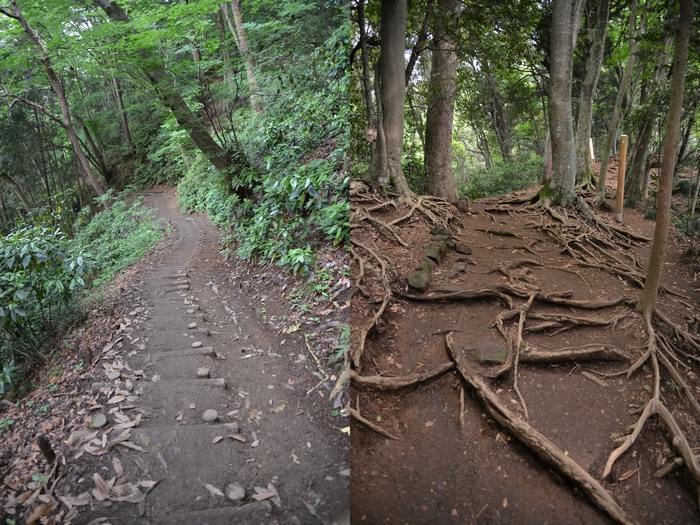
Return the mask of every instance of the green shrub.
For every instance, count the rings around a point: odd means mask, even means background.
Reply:
[[[459,193],[471,199],[475,199],[508,193],[535,184],[543,173],[543,162],[542,158],[535,156],[514,159],[510,162],[502,162],[498,163],[490,169],[479,168],[468,171],[466,175],[466,180],[459,181]]]
[[[140,259],[145,253],[162,238],[162,228],[155,219],[151,210],[143,207],[141,198],[129,199],[128,193],[124,192],[113,199],[110,206],[92,217],[91,221],[79,230],[73,241],[74,245],[83,251],[91,254],[98,275],[93,284],[98,285],[109,280],[119,271]],[[113,196],[110,190],[98,199],[98,203],[110,201]]]
[[[39,226],[21,228],[0,239],[0,364],[2,368],[3,391],[15,372],[15,366],[22,367],[37,357],[49,338],[55,334],[76,292],[86,284],[83,277],[91,265],[90,259],[78,249],[73,249],[67,237],[59,230],[54,230]]]

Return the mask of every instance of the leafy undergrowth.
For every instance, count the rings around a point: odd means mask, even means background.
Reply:
[[[0,395],[23,393],[18,388],[28,373],[34,371],[38,362],[47,362],[47,357],[60,343],[60,338],[101,296],[102,285],[114,278],[115,274],[137,261],[162,238],[163,230],[150,211],[144,208],[139,199],[131,200],[125,192],[114,198],[110,191],[98,201],[98,206],[108,201],[111,205],[95,215],[81,227],[79,220],[71,227],[78,233],[71,239],[59,229],[41,225],[23,226],[0,239]],[[32,386],[25,383],[23,389]]]
[[[490,169],[479,167],[466,174],[466,178],[459,183],[459,193],[471,199],[475,199],[509,193],[535,184],[540,177],[543,169],[543,162],[542,157],[534,156],[517,158],[510,161],[499,161]]]
[[[178,200],[183,210],[206,212],[214,223],[224,230],[226,249],[245,259],[264,263],[272,262],[293,273],[305,275],[311,274],[317,247],[330,242],[337,246],[345,244],[349,237],[349,206],[347,195],[349,180],[345,171],[346,127],[347,114],[345,73],[347,29],[343,26],[332,33],[325,43],[310,56],[303,58],[309,67],[292,67],[276,74],[283,75],[286,88],[270,99],[263,112],[257,113],[245,107],[235,114],[236,146],[240,153],[240,170],[232,181],[217,172],[196,152],[189,153],[188,162],[183,162],[184,174],[178,185]],[[254,197],[242,201],[234,194],[234,190],[244,184],[251,188]]]

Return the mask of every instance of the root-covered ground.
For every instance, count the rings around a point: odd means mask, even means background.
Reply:
[[[530,203],[533,191],[472,203],[466,212],[427,197],[401,201],[355,190],[353,198],[353,277],[356,287],[352,302],[353,347],[351,404],[352,428],[352,516],[359,523],[695,523],[699,521],[700,361],[698,262],[684,256],[682,241],[674,234],[668,249],[657,313],[647,320],[634,308],[643,284],[654,223],[627,209],[623,226],[602,212],[594,224],[573,212]]]

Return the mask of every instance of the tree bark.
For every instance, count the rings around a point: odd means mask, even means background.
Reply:
[[[597,201],[599,205],[605,203],[605,186],[607,174],[608,163],[620,118],[622,103],[625,98],[631,82],[632,74],[636,64],[636,57],[638,45],[636,35],[635,25],[636,21],[637,1],[633,0],[631,7],[629,22],[629,54],[620,83],[613,110],[608,123],[608,128],[604,148],[600,157],[601,163],[598,182],[598,192]]]
[[[147,50],[143,50],[140,54],[144,60],[142,68],[164,106],[170,109],[179,125],[187,132],[194,143],[216,169],[226,176],[231,176],[230,170],[233,166],[233,160],[229,152],[216,143],[200,119],[192,112],[183,98],[175,88],[169,75],[160,61]],[[128,23],[130,19],[124,10],[114,0],[93,0],[97,5],[102,8],[111,20],[117,22]],[[237,191],[238,195],[243,198],[251,197],[250,188],[242,188]]]
[[[550,64],[551,64],[549,97],[550,101],[549,121],[552,157],[552,176],[547,186],[553,202],[566,206],[572,204],[575,199],[576,161],[571,98],[573,61],[573,19],[575,15],[575,2],[571,0],[553,0]]]
[[[233,26],[231,23],[228,13],[224,5],[224,13],[228,24],[244,63],[250,94],[250,100],[252,109],[257,112],[262,112],[262,108],[259,96],[259,91],[255,73],[254,63],[248,42],[247,33],[243,24],[243,19],[240,4],[240,0],[231,0],[230,5],[231,11],[233,15]]]
[[[456,186],[452,169],[452,133],[457,74],[457,57],[454,32],[458,16],[457,0],[438,0],[438,8],[434,18],[431,74],[428,90],[428,106],[425,131],[424,156],[427,175],[428,192],[451,201],[457,201]]]
[[[123,95],[120,82],[116,76],[112,76],[111,80],[115,99],[119,113],[122,132],[132,152],[135,151],[134,143],[129,125],[127,112],[126,111],[123,100]]]
[[[97,195],[104,193],[104,185],[95,175],[85,154],[80,145],[72,120],[69,104],[62,83],[54,70],[43,40],[40,36],[28,23],[17,4],[16,0],[11,0],[11,8],[2,8],[0,12],[18,21],[36,49],[41,63],[52,90],[58,99],[62,116],[62,123],[77,159],[80,170],[85,179],[86,183],[90,185]]]
[[[19,184],[11,175],[5,172],[0,172],[0,179],[5,181],[12,186],[13,190],[20,201],[22,205],[26,212],[30,212],[32,206],[28,198]]]
[[[407,87],[420,54],[427,48],[429,23],[432,13],[433,0],[427,0],[426,5],[426,11],[421,28],[418,34],[416,42],[412,49],[405,71],[405,83]]]
[[[693,17],[693,0],[680,0],[680,15],[675,40],[669,108],[666,120],[660,174],[660,185],[657,204],[656,223],[645,283],[637,308],[649,316],[654,310],[659,288],[671,217],[671,202],[676,154],[676,143],[678,139],[683,101],[683,94],[688,56],[690,29]]]
[[[495,77],[492,73],[487,71],[485,75],[486,90],[488,94],[489,100],[487,104],[488,112],[491,117],[492,124],[501,152],[504,161],[510,161],[512,158],[512,134],[510,126],[500,93],[499,92]]]
[[[575,134],[577,158],[577,182],[586,184],[592,180],[592,167],[589,148],[589,140],[591,136],[593,105],[593,101],[595,94],[603,60],[609,13],[609,0],[599,0],[597,6],[594,30],[585,67],[585,76],[581,85],[579,99],[579,110]]]
[[[365,105],[367,124],[367,129],[374,129],[375,125],[372,98],[372,92],[370,76],[369,57],[369,50],[367,41],[366,22],[364,7],[365,0],[358,0],[357,10],[358,14],[358,21],[360,40],[360,44],[362,63],[362,82]]]
[[[387,189],[392,183],[396,192],[406,196],[412,194],[402,170],[402,156],[405,94],[405,61],[404,57],[407,16],[407,0],[386,0],[381,3],[381,19],[380,28],[381,48],[379,64],[379,82],[382,116],[382,127],[385,143],[384,152],[378,147],[374,149],[377,155],[384,155],[386,161],[379,160],[373,163],[379,170],[376,177],[380,187]]]

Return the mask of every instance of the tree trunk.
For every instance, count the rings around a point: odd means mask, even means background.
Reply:
[[[164,106],[171,110],[179,125],[187,132],[194,143],[216,169],[227,176],[231,176],[230,170],[233,166],[233,161],[229,152],[216,143],[200,119],[192,112],[183,98],[175,88],[167,72],[162,65],[161,61],[144,49],[140,54],[143,58],[142,65],[143,70]],[[93,0],[97,5],[102,8],[110,19],[116,22],[130,22],[129,17],[119,5],[112,0]],[[245,198],[250,197],[251,193],[249,188],[241,188],[237,192],[240,197]]]
[[[224,5],[224,13],[228,24],[244,63],[250,94],[250,100],[252,109],[257,112],[261,112],[262,108],[259,96],[259,91],[255,73],[254,63],[248,42],[247,33],[243,25],[242,11],[240,5],[240,0],[231,0],[230,5],[231,11],[233,15],[233,26]]]
[[[452,133],[457,71],[457,58],[454,32],[458,16],[457,9],[457,0],[438,0],[438,8],[434,18],[431,74],[428,90],[428,106],[425,131],[424,156],[427,175],[427,183],[428,193],[453,201],[457,200],[456,186],[452,169]]]
[[[131,133],[128,121],[128,116],[124,106],[122,90],[120,83],[116,76],[112,76],[112,85],[115,99],[120,117],[120,123],[122,131],[131,151],[135,151],[135,149]]]
[[[38,52],[39,58],[52,90],[59,100],[62,116],[62,123],[77,159],[80,170],[86,181],[93,189],[98,196],[105,192],[103,183],[96,177],[85,154],[80,145],[72,120],[70,109],[63,85],[53,68],[44,43],[40,36],[28,23],[15,0],[11,0],[11,8],[3,8],[2,13],[18,21]]]
[[[677,173],[679,166],[684,159],[690,136],[695,124],[695,115],[696,105],[692,103],[691,107],[687,108],[688,115],[686,126],[678,152],[674,172],[674,178]]]
[[[366,25],[364,6],[365,0],[358,0],[358,4],[357,8],[358,14],[358,22],[360,38],[360,43],[362,63],[362,82],[365,105],[367,124],[367,129],[374,129],[375,125],[372,98],[372,92],[370,76],[369,59],[369,51],[367,42]]]
[[[0,179],[5,181],[12,186],[13,190],[20,201],[23,207],[27,213],[31,211],[32,206],[28,198],[19,184],[10,174],[4,172],[0,172]]]
[[[608,162],[620,119],[620,115],[622,104],[630,85],[636,61],[636,55],[638,47],[635,28],[637,4],[636,0],[632,1],[629,23],[629,55],[624,70],[611,116],[608,123],[608,128],[604,148],[600,157],[601,163],[598,184],[598,192],[597,201],[599,205],[605,203],[605,186],[607,174]]]
[[[379,64],[379,79],[383,133],[385,141],[385,149],[383,153],[379,147],[374,151],[385,156],[385,162],[379,160],[374,164],[382,170],[375,176],[381,187],[387,189],[391,183],[397,192],[404,195],[412,194],[402,170],[402,155],[405,93],[405,62],[404,57],[407,14],[407,0],[386,0],[381,3],[381,20],[380,27],[381,49]]]
[[[427,48],[429,23],[432,13],[433,0],[427,0],[425,14],[421,28],[418,34],[416,42],[412,49],[405,71],[405,83],[407,87],[420,54]]]
[[[603,60],[609,13],[609,0],[599,0],[597,7],[594,32],[589,47],[589,53],[586,61],[585,76],[581,85],[579,99],[579,109],[575,135],[577,158],[577,183],[589,184],[592,178],[592,167],[589,148],[589,140],[591,136],[593,105],[593,101],[595,94]]]
[[[549,121],[552,157],[552,177],[547,186],[553,202],[567,207],[575,200],[576,161],[571,98],[573,62],[573,20],[575,13],[574,0],[553,0],[550,65],[550,110]]]
[[[492,73],[486,71],[485,76],[486,88],[489,99],[487,106],[492,122],[493,129],[495,133],[504,162],[512,160],[512,134],[501,96],[499,92],[495,77]]]
[[[653,312],[657,298],[666,247],[671,216],[671,202],[673,183],[673,176],[676,158],[676,143],[678,138],[683,100],[683,94],[688,55],[690,28],[693,17],[693,0],[680,0],[680,15],[675,40],[669,108],[666,120],[662,151],[662,157],[660,173],[660,185],[657,204],[656,223],[645,283],[637,308],[648,316]]]

